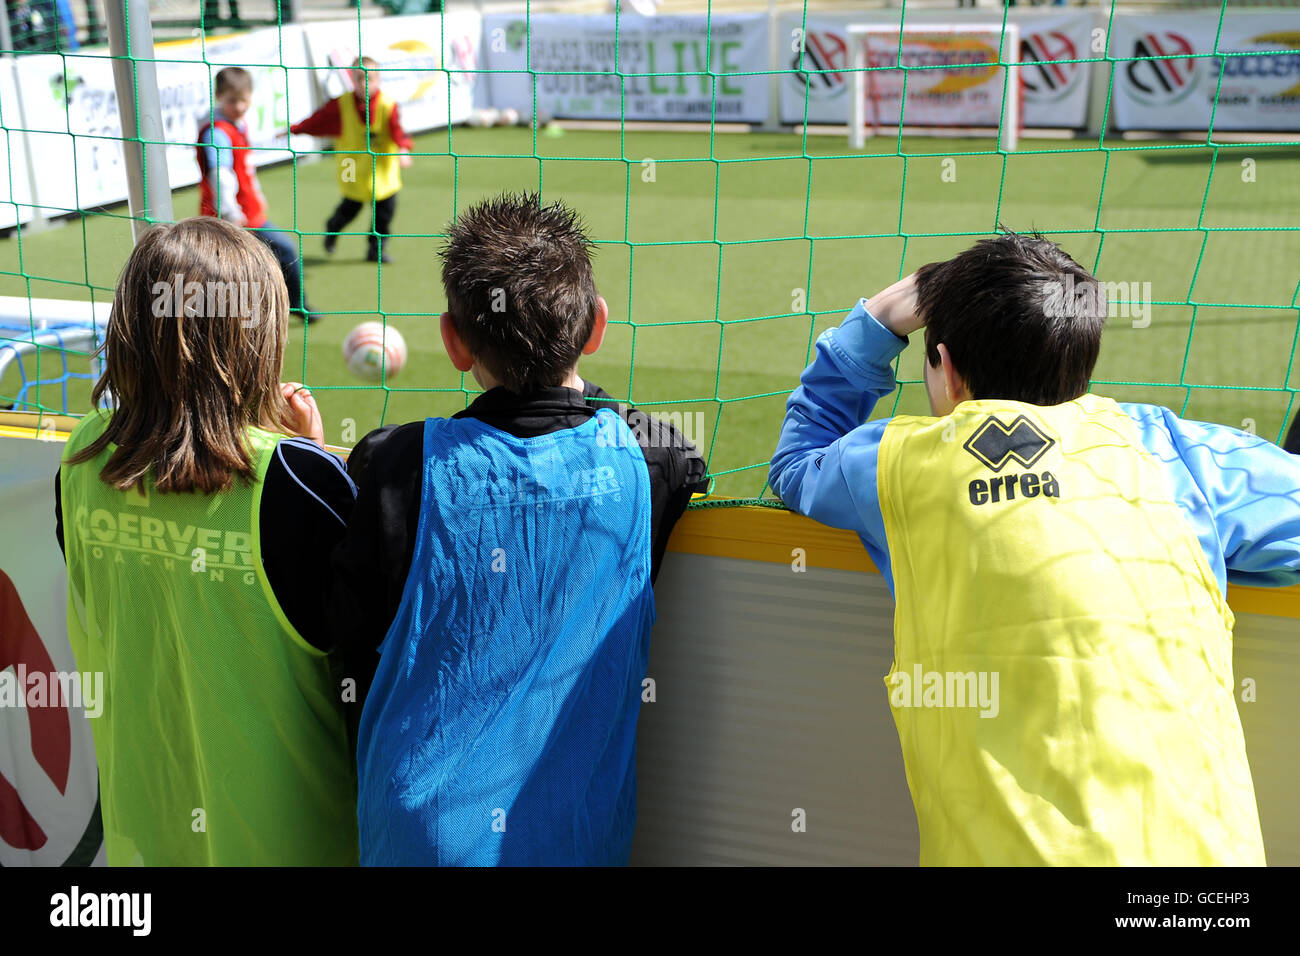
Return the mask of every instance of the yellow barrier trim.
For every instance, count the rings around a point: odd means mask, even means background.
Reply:
[[[688,510],[674,530],[668,549],[676,552],[786,564],[794,560],[793,548],[802,548],[807,566],[878,573],[857,536],[850,532],[830,528],[791,512],[756,506]],[[1228,601],[1235,614],[1249,613],[1300,619],[1300,586],[1285,588],[1269,588],[1229,584]]]
[[[676,552],[789,565],[795,559],[794,548],[803,548],[806,566],[879,574],[857,536],[847,531],[833,529],[786,510],[755,506],[690,509],[676,525],[667,549]],[[1229,584],[1228,601],[1235,614],[1246,613],[1300,619],[1300,586],[1285,588],[1267,588]],[[0,413],[0,436],[39,439],[38,429],[17,423],[36,419],[35,413]],[[44,422],[54,422],[56,430],[44,440],[66,441],[71,424],[79,420],[72,416],[45,415]],[[345,455],[348,450],[329,446],[331,451]]]

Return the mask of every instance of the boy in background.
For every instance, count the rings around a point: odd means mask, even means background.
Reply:
[[[253,86],[251,74],[241,67],[225,67],[215,77],[215,107],[209,119],[201,125],[197,138],[200,179],[200,215],[218,217],[247,228],[272,251],[281,269],[289,295],[290,309],[308,324],[320,318],[307,304],[302,287],[302,266],[295,244],[268,218],[268,204],[261,190],[251,158],[252,150],[243,118],[251,105]]]
[[[886,681],[919,823],[922,865],[1173,865],[1264,864],[1264,848],[1234,688],[1228,581],[1278,587],[1300,583],[1300,461],[1262,439],[1222,426],[1183,421],[1164,408],[1114,402],[1086,392],[1099,349],[1106,308],[1097,281],[1054,244],[1040,237],[1009,234],[982,241],[950,261],[928,265],[854,309],[839,328],[826,331],[789,402],[769,481],[788,506],[823,523],[856,532],[895,595],[895,659]],[[925,382],[933,415],[867,421],[877,401],[895,388],[892,364],[912,333],[925,327]],[[992,709],[944,696],[944,687],[971,687],[976,676],[999,696]]]
[[[368,236],[367,261],[392,262],[385,239],[390,235],[398,191],[401,187],[400,167],[409,167],[412,141],[401,126],[398,104],[382,92],[378,62],[369,56],[355,60],[349,74],[353,89],[328,102],[312,115],[289,128],[292,133],[334,138],[338,165],[338,182],[343,198],[325,225],[324,247],[327,254],[334,251],[338,234],[367,204],[372,206],[371,232]]]
[[[366,436],[349,459],[360,493],[344,542],[335,550],[331,616],[342,640],[357,643],[374,677],[362,713],[358,748],[359,816],[363,865],[626,864],[636,817],[635,735],[655,608],[652,584],[672,528],[694,492],[705,490],[705,463],[683,435],[662,422],[633,430],[602,390],[577,376],[578,356],[597,351],[605,331],[609,309],[594,287],[589,240],[575,214],[558,203],[543,206],[536,195],[508,195],[468,208],[450,228],[442,271],[449,308],[440,318],[443,343],[455,368],[472,374],[485,392],[456,416],[381,429]]]

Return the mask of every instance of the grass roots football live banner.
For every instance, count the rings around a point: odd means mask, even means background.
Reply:
[[[549,14],[525,18],[515,15],[491,15],[484,17],[484,40],[494,108],[514,108],[524,117],[532,116],[535,91],[538,117],[681,121],[762,122],[767,118],[768,94],[768,22],[766,14],[643,17],[624,15],[616,16]]]
[[[909,73],[905,123],[945,125],[997,125],[1001,110],[1004,69],[977,66],[998,60],[998,38],[982,31],[976,24],[1000,23],[1000,13],[991,18],[961,18],[950,11],[920,11],[907,15],[902,65],[934,66],[936,57],[950,56],[955,68],[917,70]],[[780,121],[789,124],[844,124],[848,119],[852,51],[848,34],[849,25],[879,27],[883,33],[868,35],[869,66],[890,66],[897,60],[897,18],[875,11],[869,13],[808,16],[790,13],[779,18],[784,73],[779,92]],[[1020,29],[1019,67],[1014,69],[1021,83],[1024,126],[1079,128],[1086,124],[1089,64],[1068,61],[1088,58],[1094,16],[1085,12],[1064,14],[1022,14],[1009,17]],[[903,72],[884,70],[869,75],[867,116],[897,123]],[[971,34],[924,35],[926,23],[960,24],[967,19],[973,24]],[[803,38],[802,71],[799,52]],[[975,47],[990,47],[981,53]]]
[[[1219,11],[1188,13],[1181,16],[1117,16],[1111,38],[1110,56],[1124,59],[1115,66],[1113,107],[1116,124],[1122,129],[1208,129],[1212,118],[1215,130],[1300,130],[1300,10],[1245,11],[1229,8],[1221,24]]]
[[[472,111],[475,87],[479,81],[478,65],[482,20],[476,11],[460,10],[442,14],[370,19],[313,24],[304,28],[320,103],[338,96],[350,87],[345,74],[359,53],[378,61],[383,91],[397,102],[403,127],[412,133],[466,121]]]
[[[67,576],[53,529],[54,475],[65,447],[62,441],[44,441],[0,435],[0,459],[6,463],[0,479],[0,512],[5,518],[5,533],[0,536],[0,867],[105,864],[91,721],[102,713],[106,686],[103,676],[78,672],[66,630]]]

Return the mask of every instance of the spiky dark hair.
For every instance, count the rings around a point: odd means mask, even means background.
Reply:
[[[452,323],[467,348],[502,385],[517,393],[562,384],[573,370],[593,328],[599,304],[590,259],[595,248],[578,213],[558,201],[543,205],[539,193],[506,193],[468,207],[448,228],[448,236],[441,250],[443,282]]]

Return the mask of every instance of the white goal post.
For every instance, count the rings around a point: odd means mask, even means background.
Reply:
[[[1019,25],[999,24],[935,24],[892,26],[877,24],[857,24],[848,26],[851,72],[848,140],[852,149],[864,148],[869,123],[873,134],[885,124],[925,127],[998,128],[999,150],[1015,151],[1022,119],[1019,71]],[[944,102],[926,103],[926,97],[937,98],[933,87],[953,87],[942,91]],[[868,98],[871,102],[871,116],[867,115]],[[996,83],[997,97],[990,95]]]

